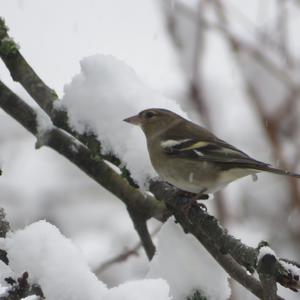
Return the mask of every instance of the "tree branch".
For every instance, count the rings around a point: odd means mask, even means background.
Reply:
[[[73,163],[89,176],[125,203],[125,205],[138,211],[143,214],[147,213],[147,218],[153,217],[162,220],[166,217],[167,211],[163,202],[159,202],[151,196],[142,194],[138,189],[134,188],[124,179],[107,165],[103,159],[94,156],[88,148],[79,142],[73,137],[57,127],[53,126],[53,128],[44,134],[43,140],[46,145],[55,150]],[[34,135],[38,136],[36,112],[27,104],[23,101],[0,81],[0,107],[15,119]]]
[[[226,230],[220,226],[216,218],[210,215],[198,207],[191,207],[188,221],[182,209],[182,205],[189,199],[184,199],[180,190],[166,183],[154,181],[150,184],[150,191],[159,199],[164,200],[167,206],[174,214],[177,220],[185,231],[190,233],[195,236],[208,251],[230,276],[259,298],[263,300],[263,290],[261,284],[253,277],[249,275],[241,266],[243,266],[252,273],[256,270],[258,250],[254,248],[245,245],[239,240],[228,234]],[[282,273],[278,273],[278,283],[284,281],[279,279]],[[282,299],[278,295],[276,299]]]
[[[153,243],[152,239],[147,226],[147,215],[139,213],[139,212],[128,207],[128,212],[133,222],[135,229],[137,232],[140,238],[142,244],[145,250],[147,256],[150,261],[153,257],[155,253],[155,247]]]
[[[0,56],[10,72],[11,75],[14,80],[20,82],[26,90],[37,102],[45,112],[51,115],[53,107],[53,102],[58,98],[54,90],[50,89],[40,78],[34,71],[24,58],[20,53],[17,46],[14,42],[8,35],[8,29],[5,24],[4,19],[0,18]]]
[[[128,169],[124,166],[122,166],[120,159],[113,154],[101,154],[101,144],[95,137],[93,134],[79,134],[70,128],[66,111],[55,109],[54,104],[55,101],[59,101],[55,91],[50,88],[44,83],[27,62],[18,49],[19,48],[8,34],[8,29],[5,24],[4,19],[0,18],[0,56],[6,65],[13,79],[21,84],[27,92],[31,95],[33,99],[50,117],[54,125],[68,132],[79,140],[89,148],[95,156],[98,156],[109,161],[121,169],[122,175],[132,186],[136,188],[138,187],[132,178]]]

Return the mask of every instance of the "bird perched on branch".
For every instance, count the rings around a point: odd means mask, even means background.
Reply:
[[[255,178],[256,174],[260,172],[267,172],[300,178],[299,174],[275,168],[266,163],[255,160],[240,150],[220,139],[206,129],[185,119],[177,114],[165,109],[152,108],[141,111],[138,115],[133,116],[126,119],[124,121],[141,127],[146,137],[148,149],[151,161],[154,168],[162,179],[182,190],[198,195],[210,193],[214,193],[233,181],[246,176],[251,175]]]

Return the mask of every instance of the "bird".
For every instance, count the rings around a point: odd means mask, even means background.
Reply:
[[[194,194],[199,196],[217,192],[233,181],[249,175],[256,179],[256,174],[262,172],[267,172],[279,175],[289,176],[300,178],[300,174],[276,168],[267,163],[262,162],[251,157],[242,151],[219,138],[205,128],[192,122],[169,110],[160,108],[152,108],[141,111],[136,115],[124,119],[125,122],[141,127],[145,135],[151,163],[161,179],[183,191]]]

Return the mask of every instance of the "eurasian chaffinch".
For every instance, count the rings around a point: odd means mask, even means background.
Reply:
[[[177,114],[165,109],[152,108],[141,111],[138,115],[133,116],[126,119],[124,121],[141,127],[146,137],[148,149],[151,161],[154,168],[162,179],[182,190],[196,194],[213,193],[235,180],[251,174],[255,180],[257,172],[268,172],[300,178],[299,174],[275,168],[265,163],[254,159],[233,146],[218,138],[206,129],[185,119]]]

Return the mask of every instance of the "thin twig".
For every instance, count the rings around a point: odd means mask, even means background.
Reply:
[[[121,253],[117,255],[102,263],[94,272],[98,277],[99,275],[99,274],[105,271],[112,266],[118,263],[120,263],[126,261],[130,256],[134,256],[138,255],[138,251],[142,248],[142,244],[140,240],[135,246],[129,249],[128,249]],[[159,231],[161,229],[161,225],[160,224],[151,234],[152,239]]]

